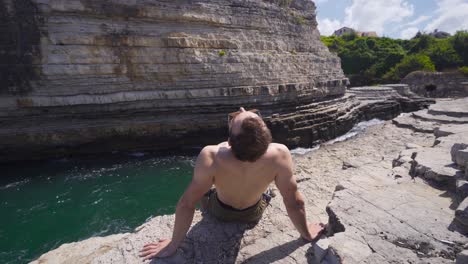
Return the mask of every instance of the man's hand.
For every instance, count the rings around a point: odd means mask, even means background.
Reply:
[[[315,240],[324,233],[325,230],[326,232],[326,225],[322,223],[318,223],[320,224],[309,224],[307,225],[308,231],[309,234],[306,236],[302,236],[302,238],[310,242],[314,241]]]
[[[143,261],[157,257],[163,258],[171,256],[176,252],[178,247],[174,245],[170,239],[161,239],[159,242],[147,244],[143,248],[140,252],[140,257],[144,257]]]

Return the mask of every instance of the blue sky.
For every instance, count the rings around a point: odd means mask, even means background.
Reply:
[[[319,25],[319,29],[322,35],[331,35],[333,31],[344,26],[351,27],[359,31],[376,31],[379,36],[387,36],[393,38],[400,38],[407,39],[411,38],[420,30],[426,32],[431,32],[436,29],[448,32],[453,34],[458,30],[468,30],[468,0],[360,0],[314,0],[317,7],[317,18]]]

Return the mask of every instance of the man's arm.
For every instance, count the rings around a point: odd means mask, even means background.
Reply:
[[[309,241],[311,241],[317,237],[323,229],[323,225],[319,225],[313,224],[309,225],[307,224],[305,208],[305,202],[302,195],[298,190],[297,183],[294,175],[293,174],[293,164],[291,155],[288,148],[283,145],[279,145],[279,158],[278,156],[279,164],[279,169],[275,179],[275,183],[279,190],[283,198],[283,201],[287,210],[288,215],[296,228],[303,238]]]
[[[190,184],[178,202],[176,209],[176,215],[172,240],[165,239],[161,240],[157,243],[153,243],[145,245],[140,255],[144,260],[156,257],[166,257],[174,254],[181,243],[184,239],[193,219],[196,203],[200,201],[203,196],[211,187],[213,183],[213,161],[211,147],[205,147],[200,153],[197,159],[192,180]]]

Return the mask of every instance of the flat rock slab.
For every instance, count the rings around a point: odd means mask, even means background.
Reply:
[[[444,149],[448,149],[449,154],[454,145],[458,145],[458,149],[462,149],[466,146],[468,146],[468,133],[457,133],[459,134],[455,134],[437,138],[435,142],[436,146],[434,147]]]
[[[415,156],[414,160],[413,165],[411,172],[412,176],[419,176],[426,179],[435,181],[439,182],[443,182],[454,181],[456,176],[459,172],[456,165],[452,162],[450,152],[447,148],[422,148],[417,150],[416,158]]]
[[[343,189],[335,193],[334,198],[329,206],[329,210],[334,217],[334,228],[339,231],[343,231],[329,238],[330,247],[340,258],[343,263],[420,263],[420,258],[424,258],[424,263],[452,263],[464,244],[468,242],[468,238],[456,232],[447,231],[454,217],[454,212],[449,208],[451,203],[450,199],[444,196],[444,191],[436,190],[419,180],[399,183],[391,178],[382,175],[377,167],[369,166],[353,176],[348,182],[343,183]],[[328,259],[334,259],[330,255]]]
[[[468,117],[468,98],[464,98],[460,99],[443,101],[438,101],[437,104],[436,104],[429,106],[429,113],[434,114],[440,114],[449,116],[460,117]]]
[[[435,115],[428,113],[428,110],[422,110],[412,113],[412,116],[419,119],[429,121],[442,123],[451,124],[449,123],[458,124],[468,124],[468,117],[459,117],[444,115]]]
[[[464,125],[450,124],[443,124],[445,125],[440,125],[434,129],[434,133],[436,137],[442,137],[447,136],[453,134],[459,134],[463,133],[468,134],[468,126]]]
[[[434,122],[417,119],[413,117],[410,113],[405,113],[401,114],[392,120],[393,123],[399,127],[408,128],[418,132],[429,133],[433,133],[435,128],[439,125],[437,122]]]

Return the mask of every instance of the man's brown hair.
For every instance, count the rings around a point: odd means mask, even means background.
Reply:
[[[236,158],[241,161],[245,161],[254,162],[260,158],[267,150],[269,145],[272,141],[271,131],[268,128],[260,118],[249,117],[243,120],[240,133],[234,135],[229,129],[229,142],[232,151]]]

